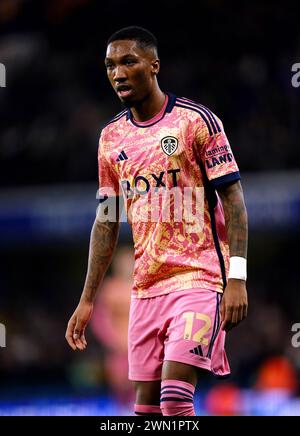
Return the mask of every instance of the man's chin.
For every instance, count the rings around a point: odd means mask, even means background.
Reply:
[[[130,99],[124,99],[120,98],[121,101],[124,106],[129,109],[130,107],[131,109],[134,105],[134,101]]]

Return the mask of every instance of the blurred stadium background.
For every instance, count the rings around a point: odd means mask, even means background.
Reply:
[[[145,26],[157,34],[162,65],[160,82],[163,89],[201,101],[221,116],[241,169],[250,223],[250,232],[248,284],[250,307],[248,319],[228,336],[227,346],[232,368],[232,378],[223,382],[206,375],[199,386],[196,403],[197,412],[206,415],[300,415],[300,349],[292,345],[292,326],[300,320],[299,266],[300,178],[299,160],[300,154],[300,89],[291,86],[291,66],[300,60],[300,44],[298,16],[285,2],[238,2],[215,0],[187,3],[180,0],[152,2],[142,7],[140,2],[81,0],[0,0],[0,62],[6,66],[6,87],[0,88],[0,322],[6,326],[6,348],[0,348],[0,415],[128,415],[132,413],[133,393],[127,378],[126,330],[132,267],[131,234],[126,224],[122,225],[119,248],[97,304],[88,335],[89,348],[83,354],[70,352],[64,338],[66,324],[79,298],[86,271],[89,235],[96,208],[98,136],[103,123],[121,109],[106,78],[103,62],[106,39],[118,28],[133,24]]]

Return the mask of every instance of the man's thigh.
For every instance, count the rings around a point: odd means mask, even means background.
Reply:
[[[160,309],[164,304],[165,296],[144,299],[136,299],[132,300],[130,310],[128,340],[129,380],[139,382],[147,382],[160,381],[163,362],[164,350],[164,339],[161,333],[161,319],[162,313]]]
[[[221,321],[220,312],[221,295],[215,292],[203,289],[192,289],[173,296],[172,309],[173,314],[168,327],[164,347],[164,361],[181,363],[187,365],[177,367],[184,373],[185,367],[187,372],[187,377],[194,379],[194,375],[190,375],[189,366],[211,371],[219,375],[224,375],[229,373],[229,368],[224,348],[225,338],[225,332],[220,330]],[[166,364],[165,366],[170,373],[170,364]],[[177,365],[171,365],[175,370]],[[165,371],[163,377],[166,378]]]

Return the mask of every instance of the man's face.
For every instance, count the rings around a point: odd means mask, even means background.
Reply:
[[[131,107],[145,99],[150,94],[154,84],[156,75],[159,69],[159,61],[154,50],[141,48],[136,41],[128,40],[119,40],[110,43],[107,48],[105,63],[109,80],[123,104],[128,107]]]

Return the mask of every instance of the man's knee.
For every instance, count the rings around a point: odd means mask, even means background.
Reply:
[[[168,379],[177,380],[181,380],[189,383],[196,386],[197,382],[198,374],[198,368],[191,365],[179,362],[173,361],[165,361],[163,365],[162,372],[162,380]]]
[[[134,384],[136,395],[136,404],[145,405],[160,405],[160,390],[161,384],[160,380],[156,381],[151,381],[147,382],[143,381],[134,382]]]

